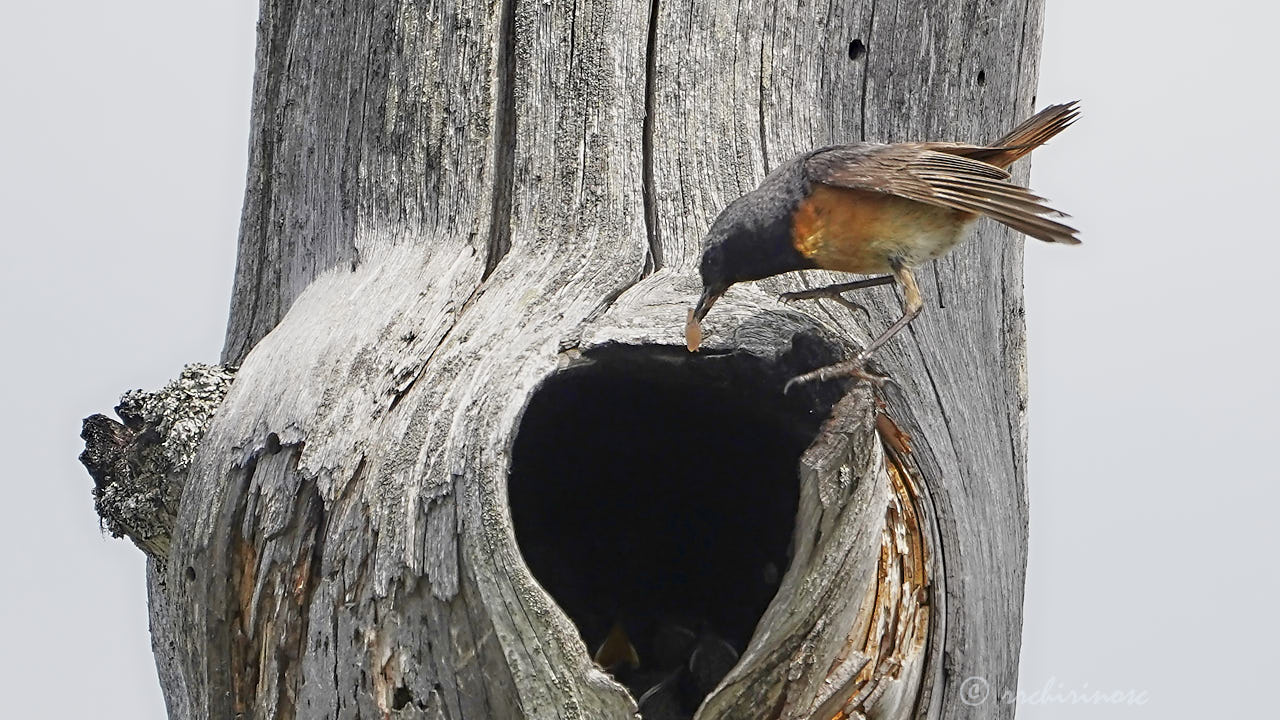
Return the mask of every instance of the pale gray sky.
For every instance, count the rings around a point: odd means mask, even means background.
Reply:
[[[1277,469],[1267,453],[1278,429],[1272,411],[1280,403],[1274,285],[1280,258],[1280,232],[1269,222],[1280,193],[1275,50],[1279,12],[1274,4],[1225,0],[1213,4],[1048,0],[1039,97],[1043,101],[1082,97],[1085,118],[1033,160],[1033,185],[1075,216],[1086,244],[1076,248],[1029,246],[1026,265],[1031,390],[1030,425],[1031,548],[1020,686],[1029,693],[1055,680],[1070,688],[1149,690],[1150,703],[1140,708],[1023,704],[1019,718],[1235,718],[1275,716],[1269,689],[1280,668],[1273,644],[1280,640],[1280,622],[1270,608],[1277,593]]]
[[[89,491],[93,483],[78,462],[80,417],[112,409],[124,389],[159,387],[190,361],[217,361],[228,309],[247,156],[248,117],[257,9],[255,2],[176,3],[163,0],[126,0],[110,3],[71,0],[57,3],[8,3],[0,14],[0,253],[0,337],[4,337],[0,391],[7,411],[0,415],[6,498],[0,505],[0,616],[5,630],[0,656],[5,718],[163,719],[164,710],[149,648],[142,554],[130,544],[100,534]]]
[[[1276,470],[1265,452],[1278,427],[1267,411],[1280,403],[1271,279],[1280,260],[1280,233],[1262,224],[1279,196],[1274,37],[1280,13],[1261,3],[1221,0],[1206,10],[1202,4],[1075,0],[1048,0],[1039,102],[1082,99],[1085,119],[1035,157],[1033,187],[1075,216],[1086,243],[1077,249],[1033,244],[1027,252],[1031,409],[1031,546],[1019,718],[1160,719],[1265,716],[1274,704],[1264,694],[1280,668],[1274,648],[1280,628],[1269,602],[1276,596]],[[0,507],[0,613],[6,632],[0,655],[6,717],[163,718],[163,708],[148,646],[141,552],[99,534],[89,495],[90,479],[76,461],[80,417],[112,408],[122,390],[163,385],[185,362],[217,360],[226,316],[244,179],[256,2],[69,1],[8,8],[0,25],[0,132],[5,148],[0,164],[0,336],[7,338],[0,379],[7,408],[0,421],[9,495]],[[1085,706],[1063,703],[1064,693],[1095,690],[1145,693],[1145,705]]]

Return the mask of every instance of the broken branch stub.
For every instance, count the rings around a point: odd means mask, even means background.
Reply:
[[[211,420],[234,378],[236,367],[192,364],[185,367],[179,377],[155,393],[136,390],[125,393],[115,409],[123,424],[99,413],[84,419],[81,436],[86,446],[79,458],[94,480],[94,504],[105,529],[115,537],[127,536],[149,556],[163,561],[167,553],[185,477]]]

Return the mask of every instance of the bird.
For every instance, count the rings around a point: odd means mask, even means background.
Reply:
[[[1080,115],[1078,100],[1044,108],[989,145],[948,142],[858,143],[822,147],[799,155],[776,167],[757,188],[732,201],[714,220],[705,238],[700,264],[702,294],[686,318],[686,345],[691,353],[699,348],[703,335],[701,320],[731,285],[804,269],[824,269],[874,277],[781,295],[786,301],[829,297],[853,309],[863,309],[842,296],[845,291],[897,283],[903,293],[903,314],[850,361],[822,367],[794,378],[785,386],[847,375],[879,384],[888,379],[867,371],[866,364],[876,351],[920,314],[924,304],[913,269],[948,252],[964,239],[977,218],[984,215],[1024,234],[1050,243],[1079,244],[1078,231],[1055,219],[1068,217],[1045,204],[1045,199],[1010,181],[1006,168],[1073,124]]]
[[[608,670],[625,665],[633,670],[640,666],[640,660],[637,652],[628,635],[626,630],[621,621],[616,620],[610,631],[593,656],[593,660],[604,669]]]

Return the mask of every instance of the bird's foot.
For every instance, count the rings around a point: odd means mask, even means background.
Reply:
[[[826,298],[834,301],[853,312],[860,312],[869,320],[871,315],[866,307],[847,299],[843,296],[841,286],[828,287],[783,293],[779,295],[779,300],[783,302],[793,302],[801,300],[818,299]]]
[[[825,381],[844,376],[849,376],[869,383],[877,388],[881,388],[887,383],[892,382],[892,378],[867,370],[866,363],[871,359],[867,353],[860,353],[854,359],[847,361],[819,368],[792,378],[784,385],[783,393],[788,392],[793,386],[805,384],[815,381]]]

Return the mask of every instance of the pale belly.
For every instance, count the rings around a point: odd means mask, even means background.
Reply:
[[[892,272],[891,260],[910,267],[944,255],[965,238],[976,214],[936,207],[903,198],[871,192],[824,188],[815,192],[807,206],[797,213],[794,225],[794,244],[800,252],[824,269],[863,274],[879,274]]]
[[[901,206],[893,215],[900,218],[896,221],[881,221],[872,230],[877,234],[871,241],[873,245],[882,248],[885,254],[899,256],[907,266],[916,265],[939,257],[947,253],[967,236],[975,216],[953,210],[931,206],[910,200],[893,198]]]

